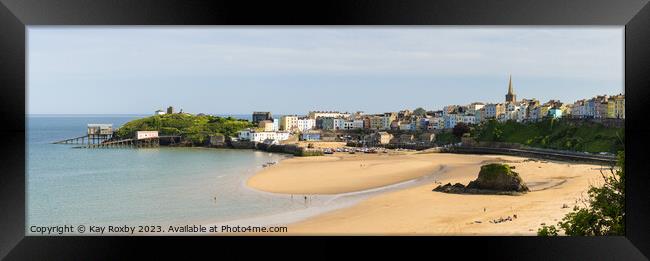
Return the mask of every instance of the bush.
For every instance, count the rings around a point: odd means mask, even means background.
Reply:
[[[438,145],[443,145],[455,143],[460,142],[460,138],[457,137],[450,132],[442,132],[436,135],[435,143]]]
[[[462,122],[458,123],[457,123],[452,130],[453,135],[459,138],[463,136],[463,134],[471,132],[470,131],[470,127],[466,124]]]
[[[601,187],[591,186],[588,192],[589,198],[583,201],[584,207],[575,206],[572,212],[568,213],[557,225],[543,226],[538,229],[538,236],[557,236],[561,230],[565,234],[571,236],[592,236],[615,235],[624,235],[625,231],[625,173],[624,169],[625,163],[625,156],[623,151],[618,153],[618,158],[617,168],[612,167],[610,170],[610,177],[601,172],[605,184]]]

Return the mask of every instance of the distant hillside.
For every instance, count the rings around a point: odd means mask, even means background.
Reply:
[[[235,136],[237,132],[245,128],[253,127],[252,123],[246,120],[237,119],[229,117],[225,118],[221,117],[206,115],[199,116],[187,114],[165,114],[163,115],[157,115],[131,121],[125,124],[116,131],[116,136],[123,138],[133,137],[136,131],[154,130],[159,131],[160,135],[181,135],[190,140],[195,144],[202,144],[208,139],[208,135],[220,133],[229,136]]]
[[[547,119],[543,121],[531,123],[519,123],[511,121],[503,123],[492,120],[473,128],[471,135],[480,141],[518,143],[533,147],[545,148],[563,150],[580,151],[593,153],[606,152],[616,153],[617,151],[624,150],[624,128],[606,127],[602,124],[589,121],[572,121]]]

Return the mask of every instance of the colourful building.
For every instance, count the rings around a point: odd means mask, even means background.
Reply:
[[[370,129],[379,130],[384,129],[384,127],[383,120],[384,122],[383,116],[379,116],[375,115],[370,117]]]
[[[280,124],[280,130],[284,130],[288,131],[293,129],[297,129],[298,125],[298,116],[294,115],[285,115],[280,118],[279,126]]]
[[[561,118],[563,114],[562,110],[558,108],[552,108],[548,110],[547,116],[553,118]]]
[[[625,117],[625,100],[624,95],[620,94],[618,95],[612,96],[608,98],[607,107],[607,117],[609,118],[613,118],[624,119]]]
[[[502,114],[505,112],[505,106],[502,104],[488,104],[484,107],[485,109],[485,118],[488,119],[493,118],[491,119],[497,118]]]
[[[316,130],[310,130],[303,132],[301,135],[301,140],[306,141],[320,141],[321,139],[321,132]]]

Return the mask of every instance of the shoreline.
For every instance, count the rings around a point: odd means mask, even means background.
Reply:
[[[334,194],[294,194],[296,201],[301,201],[301,197],[308,196],[307,203],[305,208],[278,212],[231,220],[218,222],[202,222],[203,225],[210,226],[216,225],[247,226],[279,226],[292,224],[333,211],[346,208],[351,207],[368,198],[392,191],[397,191],[403,189],[425,184],[434,180],[447,169],[442,166],[434,172],[419,177],[395,183],[377,187],[360,190]],[[248,185],[247,181],[264,169],[277,167],[277,165],[269,167],[265,168],[257,166],[241,181],[241,187],[249,191],[273,197],[282,197],[293,196],[290,194],[265,191]],[[279,160],[277,164],[296,157],[292,155],[283,155],[283,159]]]
[[[421,153],[422,157],[455,160],[452,164],[441,164],[438,171],[403,181],[363,190],[354,190],[342,193],[328,194],[314,194],[322,196],[338,196],[357,193],[368,194],[352,204],[325,210],[314,215],[299,218],[298,221],[285,223],[289,228],[288,235],[414,235],[418,234],[435,235],[536,235],[535,225],[554,223],[575,205],[576,201],[600,175],[597,169],[603,166],[592,164],[574,163],[500,155],[445,154],[433,153]],[[465,184],[476,177],[480,165],[489,162],[505,162],[517,167],[532,191],[521,196],[487,195],[453,195],[430,191],[439,184],[460,182]],[[518,214],[518,219],[501,224],[492,224],[490,221]],[[282,174],[291,177],[294,172],[288,171],[286,165],[279,164],[271,168],[283,168]],[[259,184],[245,183],[253,189],[260,190]],[[262,192],[273,193],[290,192],[292,190],[269,192],[262,188]],[[306,160],[303,165],[319,166],[313,164],[312,160]],[[265,174],[263,170],[257,172],[251,179]],[[318,192],[324,192],[314,187],[306,186]],[[553,203],[558,204],[555,208],[549,206]],[[275,189],[288,187],[276,186]],[[504,226],[513,227],[504,230]]]

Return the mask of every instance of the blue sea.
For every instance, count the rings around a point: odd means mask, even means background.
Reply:
[[[147,115],[28,115],[27,123],[27,226],[74,225],[177,225],[215,223],[257,217],[304,208],[303,204],[294,201],[288,196],[266,194],[246,187],[243,182],[268,162],[276,162],[287,156],[251,150],[192,148],[100,149],[77,149],[72,145],[50,144],[55,141],[84,135],[87,123],[112,123],[116,128],[129,121]],[[246,118],[245,114],[238,118]]]

